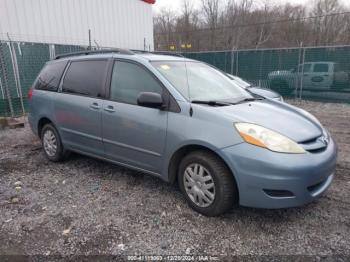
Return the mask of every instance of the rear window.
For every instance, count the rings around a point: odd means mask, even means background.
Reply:
[[[314,72],[328,72],[328,64],[315,64],[314,67]]]
[[[55,62],[47,64],[40,73],[36,83],[35,85],[35,89],[50,91],[57,91],[60,81],[62,75],[65,68],[67,64],[67,61],[61,61],[59,62]]]
[[[71,63],[68,69],[64,79],[62,88],[62,92],[75,94],[87,96],[92,97],[100,97],[105,80],[107,65],[107,60],[86,60],[82,61],[75,61]]]

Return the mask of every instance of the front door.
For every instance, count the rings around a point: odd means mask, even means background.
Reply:
[[[141,65],[130,61],[116,61],[113,67],[111,79],[110,94],[110,99],[104,102],[102,115],[103,137],[105,152],[109,159],[128,165],[146,170],[155,173],[160,173],[162,168],[162,159],[165,147],[167,127],[167,111],[139,106],[137,103],[137,98],[140,92],[152,92],[163,93],[163,87],[151,72]]]

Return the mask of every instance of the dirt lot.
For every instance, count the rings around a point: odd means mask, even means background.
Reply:
[[[303,102],[300,106],[308,110],[319,118],[324,125],[331,131],[339,146],[339,157],[336,176],[333,184],[326,195],[317,201],[304,207],[280,210],[263,210],[239,207],[220,217],[208,218],[198,214],[190,209],[176,186],[169,185],[156,178],[87,157],[74,155],[66,162],[57,164],[49,162],[44,156],[39,140],[32,134],[29,128],[0,131],[0,254],[42,254],[49,255],[98,254],[129,255],[140,254],[144,255],[165,254],[181,255],[186,254],[204,254],[220,256],[251,255],[317,255],[322,257],[332,255],[350,255],[350,105],[324,104],[313,102]]]

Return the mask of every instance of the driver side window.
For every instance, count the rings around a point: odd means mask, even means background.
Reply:
[[[112,74],[111,88],[110,97],[113,101],[137,105],[137,98],[141,92],[153,92],[158,93],[162,95],[163,88],[157,80],[148,72],[143,68],[135,63],[122,61],[115,61]]]

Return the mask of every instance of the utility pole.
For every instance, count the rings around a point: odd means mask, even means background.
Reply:
[[[91,44],[91,31],[89,28],[88,33],[89,41],[89,45],[88,49],[91,50],[92,49]]]

